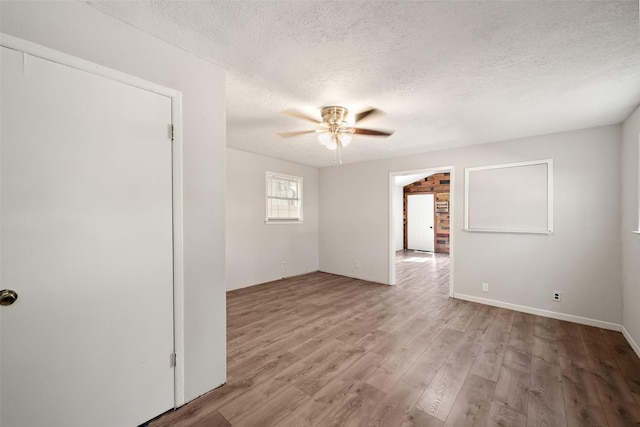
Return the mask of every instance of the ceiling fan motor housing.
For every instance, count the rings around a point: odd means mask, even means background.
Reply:
[[[323,122],[328,125],[343,125],[347,123],[347,117],[349,112],[347,108],[339,106],[330,106],[321,108],[321,114]]]

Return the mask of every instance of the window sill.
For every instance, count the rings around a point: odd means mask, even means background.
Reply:
[[[288,224],[301,224],[305,221],[299,220],[264,220],[265,224],[269,225]]]
[[[640,231],[632,231],[632,233],[640,235]]]

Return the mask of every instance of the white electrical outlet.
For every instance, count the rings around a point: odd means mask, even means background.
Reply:
[[[484,282],[482,284],[482,290],[483,292],[487,292],[488,294],[489,290],[489,284]]]
[[[284,271],[286,267],[286,263],[284,260],[282,263],[282,270]]]
[[[359,261],[355,261],[354,265],[356,269],[359,269],[360,267],[360,263]]]
[[[561,301],[562,293],[561,291],[553,291],[552,296],[553,301],[559,302]]]

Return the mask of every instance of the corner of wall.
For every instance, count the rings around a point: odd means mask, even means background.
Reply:
[[[639,228],[640,193],[640,105],[624,122],[622,126],[621,173],[621,189],[622,219],[621,223],[622,267],[622,331],[625,337],[640,358],[640,266],[637,261],[640,257],[640,234],[634,233]]]

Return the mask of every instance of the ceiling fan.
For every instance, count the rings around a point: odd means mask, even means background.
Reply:
[[[327,106],[320,109],[321,121],[307,115],[294,110],[283,111],[284,114],[303,119],[314,123],[321,126],[312,130],[281,132],[277,134],[286,138],[311,133],[319,133],[319,141],[329,149],[334,151],[334,163],[342,164],[341,149],[346,146],[351,142],[352,134],[356,134],[387,137],[393,134],[393,131],[384,131],[354,127],[353,125],[370,116],[382,113],[380,110],[373,108],[358,113],[354,116],[349,116],[349,112],[347,108],[340,106]]]

